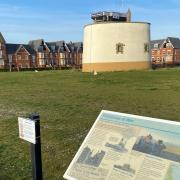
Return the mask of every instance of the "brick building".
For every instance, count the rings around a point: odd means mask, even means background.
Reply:
[[[6,46],[5,45],[6,43],[4,38],[1,33],[0,31],[0,69],[5,68],[5,67],[7,63]]]
[[[11,69],[11,68],[19,70],[21,68],[27,68],[34,67],[35,61],[35,52],[29,45],[19,44],[6,44],[6,48],[8,59],[7,67]]]
[[[0,34],[0,68],[15,69],[19,70],[21,68],[38,68],[55,67],[53,68],[60,67],[58,68],[65,67],[71,67],[80,68],[82,65],[82,60],[83,46],[82,42],[78,42],[72,43],[74,42],[67,43],[64,41],[46,42],[42,39],[34,40],[28,42],[30,43],[26,44],[14,44],[6,43],[1,33]]]
[[[165,65],[179,65],[180,63],[180,40],[179,38],[169,37],[165,39],[151,41],[151,57],[152,65],[160,65],[158,66]]]
[[[65,41],[57,41],[55,42],[46,42],[46,43],[48,46],[50,50],[51,57],[51,61],[55,67],[62,67],[70,65],[70,59],[71,53]]]
[[[82,61],[83,47],[83,43],[81,42],[72,42],[68,43],[68,46],[71,53],[70,60],[71,58],[71,65],[75,67],[81,68],[82,66]]]
[[[37,67],[46,67],[50,66],[50,50],[47,45],[44,41],[43,39],[37,39],[39,40],[34,40],[30,41],[28,45],[36,52],[36,56],[35,65]]]
[[[55,67],[76,66],[80,67],[82,64],[82,43],[71,43],[73,42],[67,43],[64,41],[46,42],[42,39],[39,40],[34,40],[29,42],[29,44],[36,52],[36,66],[39,67]]]

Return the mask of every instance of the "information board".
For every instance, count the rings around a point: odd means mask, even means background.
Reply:
[[[139,116],[107,111],[103,110],[100,114],[81,146],[67,170],[64,175],[64,178],[70,180],[180,180],[180,123],[171,121]]]
[[[23,118],[19,117],[18,119],[19,129],[19,136],[20,138],[25,140],[34,144],[36,144],[36,140],[35,127],[35,121],[33,121],[30,119]]]

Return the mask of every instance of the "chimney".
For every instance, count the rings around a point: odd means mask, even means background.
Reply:
[[[132,10],[128,9],[127,14],[127,21],[128,23],[131,22],[131,11]]]

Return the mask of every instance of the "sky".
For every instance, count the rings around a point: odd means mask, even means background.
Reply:
[[[66,40],[67,42],[72,41],[83,41],[83,29],[84,25],[91,23],[91,13],[99,11],[115,11],[126,12],[130,8],[132,12],[132,20],[135,21],[151,22],[151,39],[159,39],[168,37],[168,36],[180,38],[180,0],[0,0],[0,31],[8,43],[27,43],[31,40],[42,38],[46,41]]]

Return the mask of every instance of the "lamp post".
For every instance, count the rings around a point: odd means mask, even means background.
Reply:
[[[34,69],[36,66],[35,59],[36,59],[35,55],[32,55],[32,65]]]
[[[12,55],[8,55],[9,65],[9,70],[11,73],[12,69]]]

